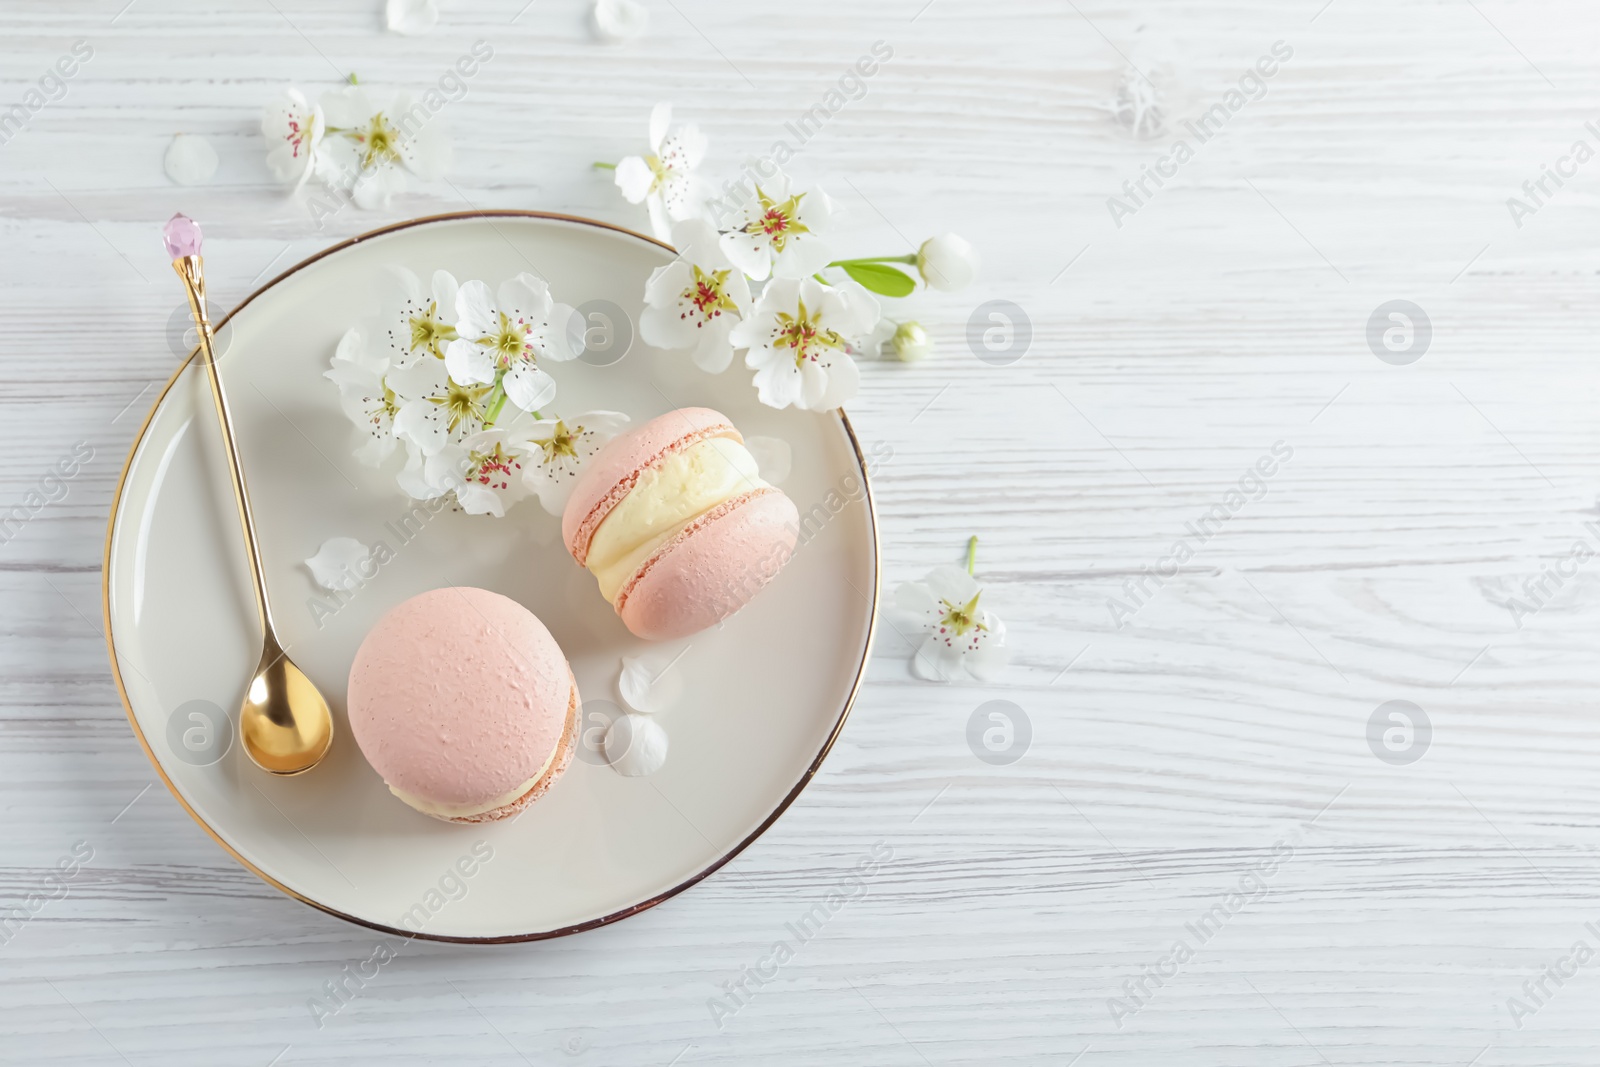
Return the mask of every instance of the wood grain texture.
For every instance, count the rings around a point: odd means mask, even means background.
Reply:
[[[0,905],[25,897],[81,841],[94,855],[68,889],[0,947],[0,1062],[22,1064],[863,1064],[1568,1065],[1594,1061],[1598,963],[1582,967],[1519,1021],[1506,1003],[1600,924],[1599,726],[1600,562],[1559,577],[1541,610],[1518,620],[1511,607],[1600,517],[1596,372],[1599,162],[1589,162],[1519,228],[1505,204],[1600,120],[1599,19],[1580,0],[1310,0],[821,2],[793,10],[712,0],[651,0],[650,35],[623,48],[593,42],[582,3],[446,0],[439,30],[422,40],[381,34],[379,3],[8,0],[0,17],[0,89],[13,101],[79,38],[95,57],[0,153],[0,506],[18,502],[81,441],[94,456],[0,551]],[[936,687],[910,678],[901,641],[887,629],[856,710],[822,774],[758,845],[693,891],[617,926],[551,943],[481,949],[411,943],[321,1028],[306,1002],[373,951],[377,937],[283,898],[232,863],[165,793],[130,735],[106,667],[98,604],[103,527],[122,457],[177,351],[168,327],[181,304],[152,234],[177,207],[207,219],[214,300],[226,308],[280,269],[344,236],[416,214],[489,206],[553,209],[645,226],[590,164],[638,149],[651,103],[667,98],[711,135],[716,168],[764,151],[878,39],[895,55],[799,154],[789,169],[826,184],[854,218],[846,253],[893,254],[946,229],[976,240],[986,268],[972,291],[915,303],[940,352],[921,366],[871,365],[851,415],[864,441],[893,447],[876,483],[890,585],[956,559],[970,533],[1015,655],[1003,684]],[[496,54],[447,112],[458,151],[450,179],[373,214],[349,209],[321,222],[269,185],[257,111],[283,81],[429,84],[480,37]],[[1294,56],[1119,229],[1106,203],[1281,40]],[[879,841],[894,851],[881,872],[719,1027],[710,1006]],[[1278,441],[1294,455],[1120,628],[1108,608]],[[987,299],[1014,300],[1032,320],[1032,346],[1010,367],[981,363],[965,343],[966,318]],[[1390,367],[1367,348],[1367,317],[1396,297],[1424,307],[1435,333],[1420,362]],[[1032,747],[1010,767],[980,763],[964,741],[968,716],[996,697],[1026,709]],[[1368,750],[1368,717],[1396,698],[1423,706],[1435,732],[1422,761],[1393,767]],[[205,133],[223,158],[213,184],[185,191],[162,176],[162,152],[177,131]],[[1112,102],[1133,64],[1157,86],[1168,129],[1140,140],[1117,123]],[[1195,953],[1119,1026],[1107,1005],[1183,938]],[[1187,929],[1276,854],[1281,862],[1203,946]]]

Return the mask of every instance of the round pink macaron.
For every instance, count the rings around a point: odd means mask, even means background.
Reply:
[[[416,595],[388,611],[364,638],[352,665],[348,686],[348,712],[352,732],[366,759],[392,789],[430,805],[466,809],[492,802],[538,777],[523,793],[489,811],[456,817],[425,813],[456,822],[487,822],[516,813],[543,794],[569,764],[576,736],[577,691],[568,663],[551,634],[535,615],[506,596],[478,588],[448,587]]]
[[[706,511],[653,553],[620,585],[614,608],[631,633],[649,640],[671,640],[708,628],[745,606],[779,571],[794,552],[800,518],[792,501],[778,489],[762,486],[729,499]],[[602,522],[636,485],[643,473],[665,462],[668,457],[709,438],[724,437],[742,443],[742,436],[725,415],[708,408],[684,408],[670,411],[609,442],[580,475],[563,514],[563,536],[569,552],[580,565],[586,562],[589,546]]]

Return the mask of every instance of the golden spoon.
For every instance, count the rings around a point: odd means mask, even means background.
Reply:
[[[272,619],[252,513],[236,447],[229,408],[219,376],[212,344],[212,330],[206,306],[200,226],[180,213],[167,222],[162,234],[175,271],[183,281],[196,326],[202,360],[208,375],[243,534],[263,637],[263,653],[239,711],[239,730],[244,751],[257,766],[277,775],[297,775],[317,766],[331,746],[334,725],[325,699],[283,650]]]

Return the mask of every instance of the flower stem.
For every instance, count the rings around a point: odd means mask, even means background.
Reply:
[[[502,410],[507,398],[501,381],[497,380],[489,395],[484,422],[484,428],[491,428],[495,423]]]
[[[967,549],[967,559],[966,568],[970,576],[975,576],[975,560],[978,541],[978,537],[974,535],[969,538]]]
[[[614,163],[610,163],[597,161],[592,164],[595,169],[616,170],[617,165]]]
[[[828,267],[839,267],[856,264],[887,263],[895,263],[914,264],[918,261],[915,254],[900,256],[872,257],[841,260],[828,263]]]

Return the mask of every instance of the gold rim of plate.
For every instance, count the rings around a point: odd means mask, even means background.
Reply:
[[[876,636],[882,578],[882,557],[877,514],[865,458],[853,427],[842,408],[835,412],[845,430],[861,476],[871,533],[874,574],[867,638],[848,694],[835,723],[804,775],[760,824],[722,856],[686,880],[646,900],[601,917],[547,931],[488,937],[469,937],[413,932],[352,916],[307,897],[283,884],[239,854],[187,801],[166,772],[137,721],[123,681],[110,612],[110,573],[112,544],[128,473],[151,423],[171,389],[195,359],[197,348],[179,365],[158,394],[136,433],[117,480],[107,524],[102,566],[102,616],[113,678],[130,727],[162,782],[188,815],[224,850],[259,879],[288,896],[328,914],[360,926],[403,937],[466,944],[491,944],[535,941],[570,935],[614,923],[650,908],[694,886],[740,854],[766,832],[814,778],[843,729],[857,697]],[[676,253],[676,249],[667,243],[625,227],[569,214],[513,209],[494,209],[433,214],[383,226],[340,241],[293,265],[249,294],[216,324],[218,331],[255,299],[294,274],[328,256],[370,238],[426,224],[459,219],[528,218],[578,224],[624,234]]]

